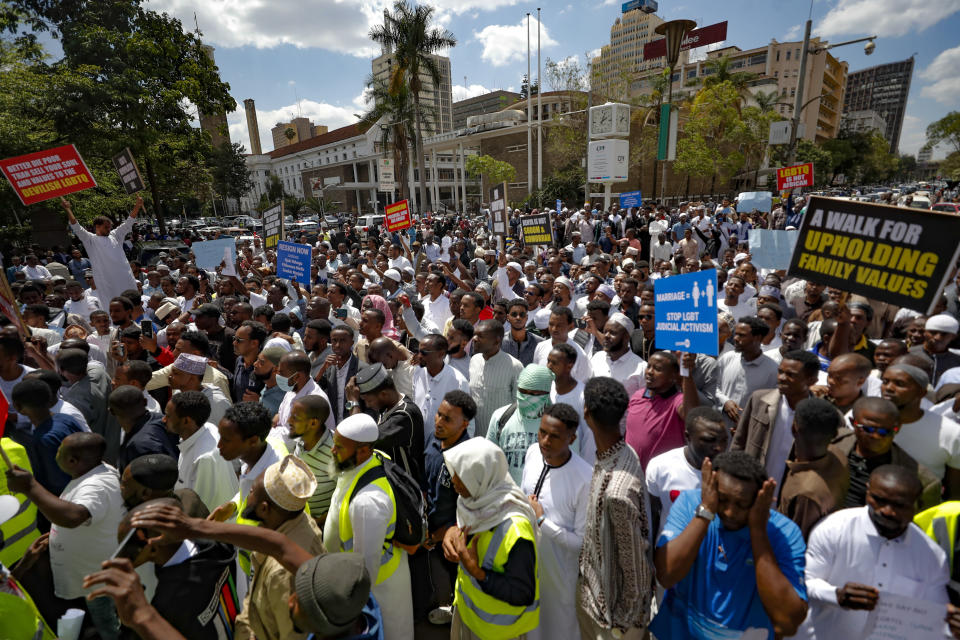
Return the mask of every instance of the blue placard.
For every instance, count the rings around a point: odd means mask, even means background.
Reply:
[[[619,204],[620,208],[640,207],[642,204],[642,199],[641,190],[626,192],[619,194]]]
[[[277,276],[290,280],[295,280],[304,288],[309,291],[311,279],[312,249],[310,245],[296,243],[285,241],[279,241],[277,248]]]
[[[661,278],[654,281],[655,291],[655,343],[658,349],[672,350],[718,356],[718,313],[717,306],[718,290],[716,269],[702,271]]]
[[[556,212],[559,216],[561,214],[562,204],[562,200],[560,199],[556,199],[556,205],[555,203],[556,208]]]
[[[219,239],[192,243],[191,250],[195,254],[196,261],[196,265],[200,268],[207,270],[215,270],[225,259],[225,250],[229,250],[229,254],[235,261],[236,247],[236,240],[231,237]]]

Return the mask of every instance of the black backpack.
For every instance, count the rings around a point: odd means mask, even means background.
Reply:
[[[396,517],[395,530],[391,540],[395,540],[403,545],[414,546],[422,544],[426,539],[428,528],[423,494],[417,481],[401,466],[376,450],[374,454],[382,464],[365,472],[358,481],[351,496],[355,496],[363,488],[375,480],[385,477],[393,490],[396,504]]]

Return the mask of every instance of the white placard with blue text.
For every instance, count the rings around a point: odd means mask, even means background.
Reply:
[[[619,205],[621,209],[640,207],[642,204],[642,195],[640,190],[637,191],[625,192],[619,194]]]
[[[655,293],[655,343],[658,349],[714,355],[718,355],[718,315],[717,306],[718,290],[716,269],[661,278],[654,281]]]
[[[285,241],[279,241],[277,249],[277,277],[294,280],[306,289],[310,290],[312,255],[312,246]]]
[[[561,214],[562,203],[562,199],[556,199],[555,208],[556,212],[558,216]]]

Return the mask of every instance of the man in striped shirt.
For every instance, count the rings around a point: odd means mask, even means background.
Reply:
[[[288,421],[289,437],[296,440],[294,455],[304,461],[313,473],[317,481],[317,487],[312,497],[308,499],[310,514],[322,528],[336,484],[336,478],[330,471],[332,460],[331,448],[332,444],[332,431],[324,427],[331,408],[326,399],[318,395],[308,395],[297,400],[293,403]]]

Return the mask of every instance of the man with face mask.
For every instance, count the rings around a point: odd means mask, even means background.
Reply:
[[[243,517],[258,523],[259,527],[281,533],[312,555],[325,554],[321,530],[304,509],[317,484],[312,471],[302,460],[291,455],[269,467],[254,481]],[[291,592],[290,575],[279,561],[269,555],[253,552],[251,558],[254,576],[241,611],[236,620],[235,635],[240,638],[252,637],[269,640],[304,640],[307,634],[295,630],[287,605]]]
[[[536,441],[542,415],[546,408],[551,405],[550,392],[554,377],[553,373],[545,366],[531,364],[524,368],[517,377],[515,402],[494,411],[491,417],[486,438],[501,448],[506,456],[509,471],[511,476],[517,484],[521,482],[525,456],[528,448]]]
[[[337,485],[331,500],[330,510],[324,525],[324,544],[328,550],[351,551],[362,556],[374,585],[372,591],[382,610],[386,640],[407,640],[414,638],[411,583],[407,552],[393,543],[387,528],[397,506],[390,483],[381,475],[368,482],[362,477],[370,473],[377,473],[382,464],[377,456],[373,456],[373,445],[380,437],[376,422],[367,414],[354,414],[340,422],[334,434],[333,455],[331,472],[337,479]]]
[[[842,510],[828,516],[812,531],[806,553],[806,587],[810,602],[810,613],[800,633],[809,638],[849,638],[862,637],[879,598],[902,596],[940,604],[943,618],[947,615],[949,569],[945,552],[912,522],[922,487],[916,473],[895,465],[884,465],[872,471],[867,486],[867,503],[864,507]]]

